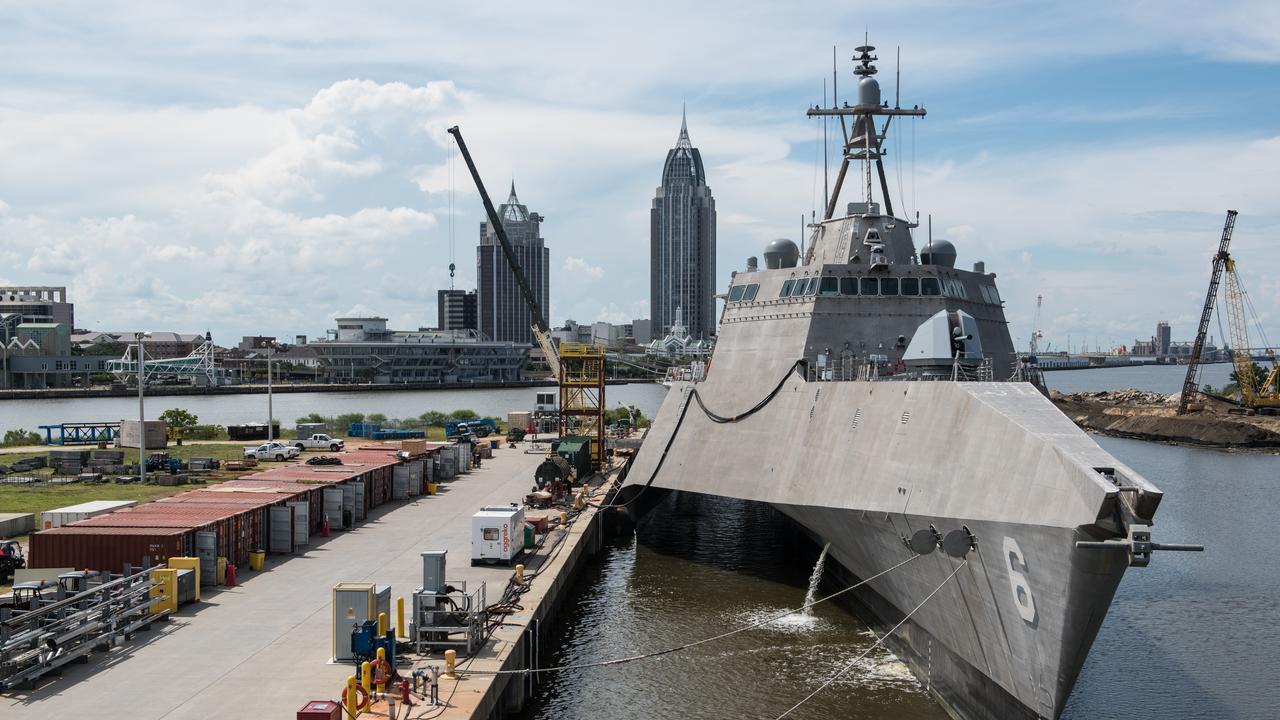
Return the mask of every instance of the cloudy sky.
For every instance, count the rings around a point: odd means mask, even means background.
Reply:
[[[513,176],[522,201],[541,214],[553,261],[551,318],[620,321],[647,316],[648,209],[666,151],[676,140],[683,102],[717,202],[720,282],[773,237],[797,237],[799,221],[821,202],[821,125],[804,118],[805,106],[820,101],[838,47],[841,88],[853,88],[848,59],[866,31],[879,48],[882,84],[891,95],[895,48],[902,47],[902,102],[926,105],[929,115],[890,138],[891,185],[905,210],[933,215],[934,232],[957,243],[962,265],[983,259],[999,280],[1019,346],[1030,332],[1036,295],[1044,295],[1043,329],[1054,346],[1130,343],[1167,318],[1177,339],[1192,335],[1225,208],[1241,210],[1233,248],[1258,311],[1274,338],[1280,291],[1280,181],[1280,5],[1273,3],[1118,2],[828,2],[468,3],[13,3],[0,0],[0,283],[69,285],[81,328],[210,331],[225,345],[244,334],[321,335],[337,314],[379,312],[404,329],[435,323],[435,289],[448,286],[448,263],[458,263],[457,287],[474,287],[475,244],[483,211],[462,163],[451,164],[446,128],[459,123],[492,193],[502,199]]]

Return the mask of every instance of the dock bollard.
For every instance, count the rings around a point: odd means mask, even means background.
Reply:
[[[379,670],[377,677],[378,681],[376,687],[378,693],[381,694],[385,693],[385,687],[388,674],[389,665],[386,658],[386,651],[385,647],[377,647],[377,659]],[[385,616],[385,612],[381,615]]]
[[[455,672],[457,651],[450,649],[445,651],[445,665],[446,663],[445,677],[451,679],[458,679]]]
[[[377,629],[379,639],[386,636],[388,628],[388,617],[386,612],[380,612],[377,619],[378,621]]]
[[[568,518],[567,513],[562,511],[560,514],[560,522],[561,528],[567,528]]]
[[[344,696],[346,711],[349,718],[353,718],[357,717],[357,681],[355,675],[348,676],[346,689]]]
[[[515,579],[517,584],[521,585],[525,585],[525,576],[524,578],[525,566],[522,564],[517,564],[515,567]]]
[[[405,633],[404,608],[405,604],[403,596],[397,596],[397,622],[396,631],[397,637],[408,637]]]
[[[372,664],[368,661],[363,661],[360,666],[361,672],[361,679],[360,683],[367,697],[372,693]]]

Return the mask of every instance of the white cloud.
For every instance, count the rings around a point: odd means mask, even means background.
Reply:
[[[603,277],[604,271],[601,267],[588,264],[586,260],[582,258],[569,256],[565,258],[562,269],[566,275],[565,280],[571,280],[575,278],[587,277],[593,280],[598,280]]]

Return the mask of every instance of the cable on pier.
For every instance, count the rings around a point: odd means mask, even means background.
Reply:
[[[775,720],[781,720],[789,715],[820,693],[851,669],[854,665],[868,655],[878,647],[896,631],[917,611],[940,591],[962,569],[970,562],[966,559],[954,569],[938,586],[896,624],[869,648],[854,658],[829,678],[818,688],[776,718]]]
[[[696,401],[699,407],[707,418],[716,424],[736,423],[753,415],[768,405],[780,393],[791,374],[806,367],[808,362],[804,359],[798,359],[787,371],[774,388],[767,395],[748,410],[733,416],[722,416],[709,410],[702,399],[696,387],[692,388],[681,410],[674,427],[651,475],[632,498],[623,503],[617,503],[595,506],[601,509],[622,508],[628,506],[641,496],[654,482],[681,428],[692,400]]]

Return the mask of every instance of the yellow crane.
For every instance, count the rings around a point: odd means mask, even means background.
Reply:
[[[1246,291],[1237,271],[1235,258],[1227,257],[1225,261],[1225,279],[1224,294],[1231,336],[1232,354],[1243,404],[1249,408],[1280,408],[1280,367],[1274,359],[1274,350],[1268,347],[1265,352],[1272,357],[1271,367],[1265,379],[1260,384],[1253,369],[1253,354],[1248,332],[1246,312],[1253,317],[1255,324],[1261,329]],[[1266,343],[1265,333],[1262,339]]]

